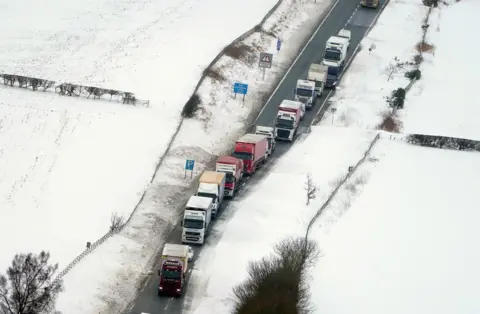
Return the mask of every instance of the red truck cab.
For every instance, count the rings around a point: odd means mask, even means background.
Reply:
[[[244,164],[242,160],[231,156],[222,156],[217,159],[216,164],[216,172],[222,172],[226,174],[225,188],[224,192],[225,196],[233,197],[238,190],[243,176],[244,168]]]
[[[232,155],[236,158],[243,160],[245,174],[251,175],[259,168],[261,164],[265,163],[268,155],[268,140],[265,135],[255,134],[246,134],[236,141],[234,151]]]
[[[185,273],[183,267],[185,266],[179,261],[172,260],[168,260],[163,262],[162,269],[158,270],[158,274],[160,278],[159,283],[158,292],[158,296],[165,295],[173,297],[177,297],[181,296],[183,292],[183,288],[185,280]]]

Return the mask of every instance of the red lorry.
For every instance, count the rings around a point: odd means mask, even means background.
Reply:
[[[246,134],[236,141],[234,151],[232,155],[236,158],[243,160],[244,166],[245,174],[252,175],[261,164],[265,162],[267,157],[268,151],[268,139],[265,135],[255,134]]]
[[[243,177],[244,165],[242,160],[231,156],[222,156],[217,159],[216,164],[216,172],[222,172],[226,174],[226,179],[224,192],[225,196],[233,198],[235,194],[239,189],[240,183]]]
[[[189,247],[185,245],[171,244],[165,244],[162,254],[161,261],[161,265],[158,271],[159,280],[158,291],[158,296],[165,295],[174,297],[178,297],[183,294],[188,266],[188,262],[190,258],[189,253]]]

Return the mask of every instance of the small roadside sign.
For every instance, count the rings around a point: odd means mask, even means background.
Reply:
[[[277,39],[277,45],[276,43],[277,52],[279,52],[281,48],[281,40],[279,39]]]
[[[259,67],[262,68],[271,68],[273,59],[273,54],[269,53],[261,52],[260,55]]]
[[[191,173],[191,178],[193,177],[193,173],[195,161],[193,160],[188,160],[187,158],[185,165],[185,174],[184,176],[186,179],[187,171],[190,171]]]
[[[245,84],[236,82],[235,84],[234,82],[234,93],[237,94],[246,95],[248,91],[248,84]]]
[[[243,95],[243,102],[245,101],[245,97],[248,91],[248,84],[241,83],[237,82],[235,82],[233,88],[234,94],[234,98],[236,98],[236,95],[239,94]]]

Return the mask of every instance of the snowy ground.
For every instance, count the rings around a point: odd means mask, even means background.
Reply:
[[[474,169],[480,166],[480,155],[476,153],[444,150],[411,146],[400,140],[404,135],[384,134],[370,154],[371,161],[358,169],[352,180],[360,178],[364,184],[356,187],[355,182],[349,181],[334,200],[349,204],[350,208],[339,221],[328,229],[322,228],[322,223],[312,230],[312,237],[318,240],[323,250],[324,256],[313,271],[312,298],[318,313],[394,313],[479,313],[480,307],[475,287],[480,278],[478,267],[480,256],[474,248],[480,234],[475,223],[478,217],[475,194],[475,189],[480,179]],[[433,10],[427,42],[434,45],[434,53],[426,53],[422,68],[422,77],[409,92],[405,106],[398,114],[399,121],[403,122],[404,132],[478,138],[480,130],[476,125],[472,86],[468,79],[457,82],[450,77],[451,68],[463,68],[464,77],[474,76],[478,69],[460,56],[450,54],[451,45],[456,39],[455,34],[468,34],[472,13],[480,8],[475,1],[464,0]],[[396,87],[374,79],[381,71],[372,67],[379,63],[370,59],[367,52],[354,61],[351,73],[346,75],[350,83],[343,82],[335,104],[345,117],[336,116],[336,125],[372,128],[380,123],[379,117],[386,108],[382,99],[386,92]],[[382,23],[371,32],[369,37],[382,33],[397,33],[398,25],[387,20],[389,6],[381,19]],[[401,46],[396,37],[390,40],[386,37],[375,43],[377,53],[381,45],[387,47]],[[372,68],[372,73],[365,71],[361,74],[367,83],[356,83],[360,61],[365,69]],[[405,38],[405,46],[413,47],[418,41],[412,24],[411,39]],[[465,49],[474,54],[478,49],[473,43]],[[369,91],[367,99],[360,91]],[[396,18],[409,21],[406,15]],[[401,56],[400,49],[398,54],[393,50],[391,54]],[[330,124],[328,120],[323,120],[324,125]],[[419,26],[423,16],[418,16]],[[452,109],[451,103],[459,104]]]
[[[384,114],[390,111],[385,99],[394,89],[407,86],[409,81],[404,75],[405,70],[400,70],[388,80],[388,66],[396,63],[392,60],[396,57],[401,61],[411,61],[414,55],[418,53],[415,48],[416,44],[421,41],[422,33],[421,25],[429,9],[418,0],[391,0],[377,21],[374,27],[361,43],[363,49],[358,53],[343,77],[338,90],[331,99],[333,107],[337,108],[334,119],[334,125],[348,127],[352,126],[372,129],[377,127],[382,122]],[[331,124],[332,118],[329,110],[323,117],[323,124]],[[404,106],[409,107],[409,96]],[[434,29],[435,25],[431,25],[430,30]],[[402,32],[394,31],[402,28]],[[370,47],[374,48],[369,52]]]
[[[221,238],[215,246],[207,246],[203,249],[192,273],[191,281],[197,284],[189,289],[189,295],[193,295],[192,309],[187,313],[228,313],[231,309],[232,288],[246,278],[246,268],[250,260],[258,259],[270,253],[274,244],[283,238],[289,236],[303,236],[310,220],[335,187],[338,181],[344,177],[348,171],[348,167],[354,164],[360,159],[377,132],[359,132],[359,130],[330,127],[312,127],[312,133],[303,141],[299,142],[274,166],[269,174],[255,187],[255,191],[241,201],[232,203],[230,210],[235,212],[234,217],[224,226],[217,225],[212,229],[213,234],[218,229],[224,230]],[[314,182],[318,185],[319,189],[316,199],[306,206],[306,194],[304,188],[307,173],[311,173]],[[341,205],[339,211],[331,212],[331,218],[341,215]],[[280,199],[278,195],[289,195]],[[248,233],[244,228],[248,225]]]
[[[198,92],[203,98],[202,108],[196,119],[186,120],[167,157],[157,173],[154,183],[149,187],[145,198],[129,225],[118,235],[108,240],[74,267],[65,278],[66,292],[61,294],[58,301],[58,309],[70,313],[106,313],[121,310],[132,297],[141,283],[138,279],[147,277],[157,251],[163,244],[166,235],[177,221],[184,202],[194,192],[189,188],[195,179],[215,156],[226,152],[232,143],[245,129],[248,115],[262,106],[266,96],[273,87],[275,79],[286,70],[313,29],[330,2],[302,3],[302,1],[286,0],[267,23],[264,28],[274,32],[283,39],[282,50],[275,57],[274,67],[269,71],[265,81],[261,81],[261,74],[256,63],[257,54],[260,49],[275,50],[276,37],[255,33],[243,43],[254,48],[246,59],[236,60],[225,56],[219,62],[225,81],[218,81],[207,79]],[[232,98],[232,83],[238,80],[249,80],[249,93],[244,104]],[[195,159],[196,165],[193,179],[184,178],[183,167],[187,158]]]

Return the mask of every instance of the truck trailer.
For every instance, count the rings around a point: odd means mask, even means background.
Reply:
[[[222,172],[226,174],[224,195],[233,198],[238,190],[241,182],[243,178],[244,166],[242,160],[231,156],[222,156],[217,159],[216,164],[216,172]]]
[[[159,282],[157,294],[160,296],[165,295],[172,297],[178,297],[182,295],[184,290],[186,273],[187,273],[189,257],[189,247],[185,245],[171,244],[166,243],[164,247],[162,253],[160,265],[160,269],[158,270]]]
[[[214,219],[219,212],[220,212],[224,197],[224,193],[226,180],[226,175],[224,172],[208,171],[204,171],[199,180],[198,190],[197,191],[196,196],[208,197],[212,198],[213,202],[212,212],[212,216]]]
[[[309,70],[307,76],[307,80],[311,81],[315,83],[315,88],[317,93],[317,97],[321,96],[325,87],[327,79],[328,68],[329,67],[325,65],[312,63],[309,68]]]
[[[246,134],[236,141],[233,154],[233,157],[243,160],[245,174],[252,175],[261,165],[261,164],[265,163],[268,155],[267,151],[268,149],[268,140],[266,136],[257,134]]]
[[[268,148],[267,152],[269,156],[272,155],[276,145],[275,136],[275,131],[274,127],[262,126],[256,126],[255,130],[255,134],[265,135],[267,137],[268,143]]]

